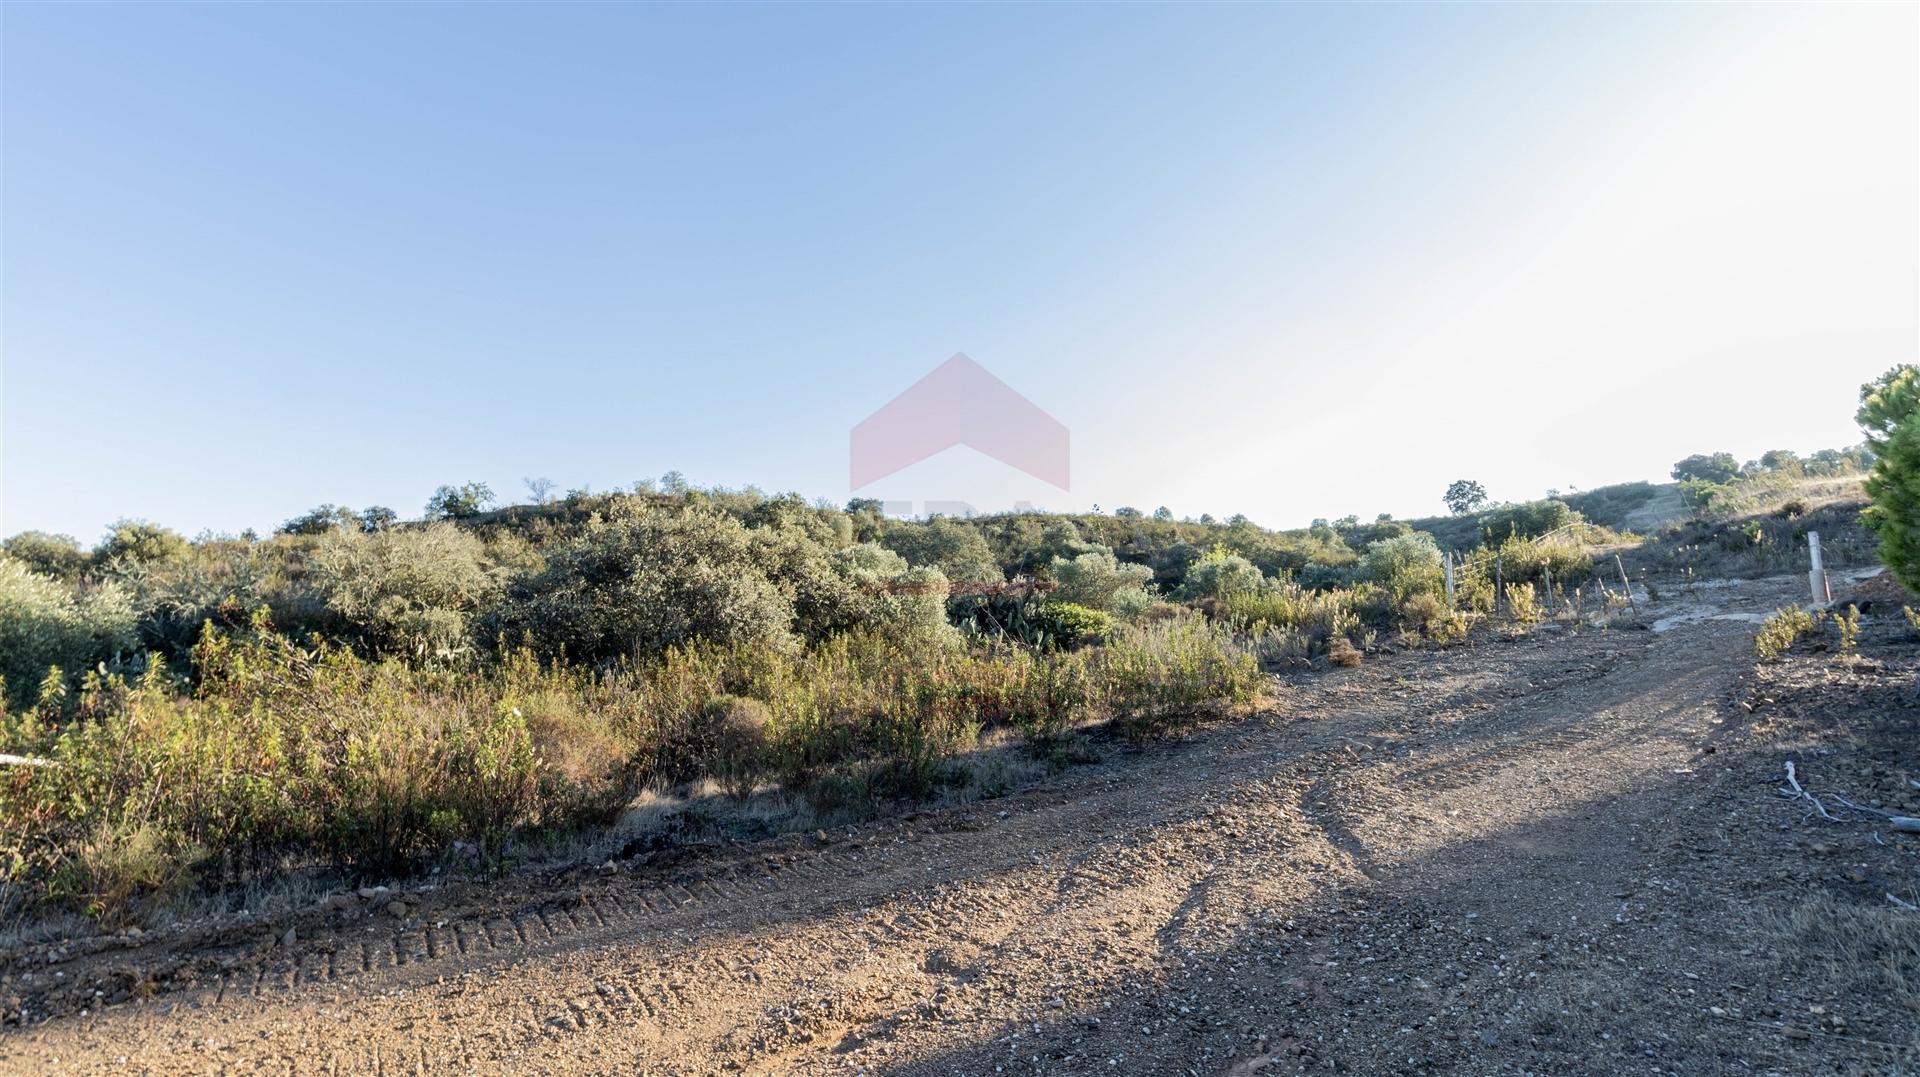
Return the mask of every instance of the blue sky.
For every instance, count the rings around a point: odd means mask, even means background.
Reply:
[[[0,530],[57,529],[92,542],[115,517],[142,516],[186,531],[263,529],[322,501],[417,511],[435,485],[477,479],[515,496],[528,475],[601,490],[677,468],[694,481],[846,499],[848,428],[953,353],[967,352],[1074,430],[1074,488],[1048,488],[961,448],[856,493],[898,500],[1168,507],[1292,526],[1317,516],[1434,513],[1451,478],[1479,477],[1498,498],[1650,477],[1687,452],[1847,444],[1857,384],[1920,353],[1920,27],[1912,7],[1721,7],[110,5],[7,5],[0,16],[4,101],[0,269]]]

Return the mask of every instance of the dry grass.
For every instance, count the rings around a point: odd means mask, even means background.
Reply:
[[[1799,981],[1803,988],[1838,1002],[1849,1000],[1878,1000],[1912,1019],[1876,1030],[1868,1041],[1897,1051],[1886,1072],[1913,1073],[1920,1064],[1920,914],[1893,904],[1861,905],[1825,896],[1799,905],[1786,914],[1767,917],[1756,924],[1756,933],[1778,956],[1781,979]],[[1845,1026],[1832,1023],[1833,1007],[1821,1006],[1789,1022],[1825,1036],[1850,1036]]]

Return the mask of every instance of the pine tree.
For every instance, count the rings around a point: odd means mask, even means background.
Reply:
[[[1880,535],[1880,559],[1909,590],[1920,590],[1920,368],[1907,365],[1896,368],[1861,389],[1862,404],[1857,417],[1877,458],[1865,486],[1872,503],[1864,514],[1866,522]]]

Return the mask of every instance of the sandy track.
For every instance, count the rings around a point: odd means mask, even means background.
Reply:
[[[1703,753],[1750,658],[1751,626],[1708,621],[1671,632],[1587,631],[1404,656],[1283,686],[1271,712],[965,812],[943,812],[752,847],[682,867],[521,880],[430,895],[404,919],[362,910],[305,916],[282,946],[283,923],[139,940],[32,970],[10,965],[6,990],[57,1016],[0,1038],[0,1068],[13,1072],[1068,1072],[1147,1073],[1461,1071],[1608,1072],[1872,1069],[1855,1043],[1795,1042],[1749,1024],[1717,1020],[1700,1000],[1700,977],[1760,979],[1727,912],[1749,881],[1701,853],[1728,845],[1712,816],[1726,797],[1756,801],[1744,768]],[[1754,584],[1743,599],[1758,609],[1778,602],[1783,584]]]

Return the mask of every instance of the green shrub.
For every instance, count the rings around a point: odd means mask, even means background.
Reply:
[[[1149,566],[1119,562],[1112,550],[1101,546],[1071,558],[1057,558],[1049,568],[1049,577],[1059,585],[1054,597],[1059,601],[1111,613],[1137,612],[1151,601],[1148,591],[1153,575]]]
[[[1555,589],[1564,589],[1593,576],[1592,556],[1580,545],[1571,541],[1532,541],[1510,536],[1495,549],[1505,581],[1537,583],[1544,598],[1546,584],[1550,577]]]
[[[436,490],[425,506],[425,517],[430,520],[453,520],[471,518],[487,510],[494,503],[495,495],[485,482],[469,482],[459,486],[443,485]]]
[[[283,534],[309,536],[322,535],[337,528],[363,529],[361,516],[349,508],[326,503],[286,521],[277,530]]]
[[[182,536],[172,530],[144,521],[131,519],[118,521],[110,527],[108,538],[95,550],[95,561],[103,566],[174,561],[185,555],[189,544]]]
[[[1302,657],[1323,650],[1332,639],[1349,635],[1360,627],[1360,609],[1369,597],[1369,588],[1311,591],[1289,581],[1280,581],[1259,592],[1239,592],[1226,595],[1217,606],[1221,618],[1239,632],[1252,638],[1279,634],[1277,642],[1269,641],[1275,657],[1290,656],[1291,640],[1298,639]]]
[[[1844,611],[1835,614],[1833,619],[1840,638],[1840,649],[1844,652],[1856,649],[1861,629],[1860,613],[1856,605],[1849,604]]]
[[[1262,589],[1267,582],[1260,570],[1247,559],[1218,546],[1194,563],[1188,571],[1182,589],[1183,596],[1191,601],[1219,598],[1232,594],[1256,592]]]
[[[469,650],[471,621],[481,611],[491,606],[501,589],[480,538],[450,523],[437,521],[422,528],[367,533],[342,527],[326,531],[313,556],[314,576],[329,608],[355,628],[375,653],[447,661]]]
[[[1098,702],[1098,687],[1095,682],[1094,651],[1061,651],[1030,658],[1009,656],[1013,683],[1005,720],[1041,751],[1051,750],[1073,728],[1088,717]]]
[[[1122,728],[1136,741],[1167,735],[1222,707],[1250,702],[1257,694],[1260,674],[1257,660],[1224,628],[1195,617],[1187,617],[1135,630],[1108,647],[1100,657],[1099,678],[1105,683],[1108,701]]]
[[[1755,650],[1762,660],[1774,660],[1781,656],[1799,639],[1813,630],[1814,622],[1811,614],[1797,607],[1786,607],[1777,611],[1765,621],[1755,637]]]
[[[1000,640],[962,646],[952,634],[919,639],[871,630],[841,633],[805,649],[770,648],[758,640],[693,640],[636,663],[594,671],[510,649],[489,665],[459,670],[369,658],[335,645],[306,646],[275,631],[261,609],[241,632],[205,628],[192,657],[199,676],[193,695],[179,695],[164,662],[155,660],[138,683],[91,673],[74,699],[4,715],[5,750],[46,755],[55,766],[10,768],[0,783],[0,879],[15,902],[67,904],[119,922],[201,880],[236,879],[288,863],[330,862],[360,873],[387,872],[443,857],[463,842],[496,868],[510,861],[517,838],[594,824],[616,816],[643,782],[713,776],[735,797],[776,775],[827,810],[866,809],[892,798],[921,798],[967,778],[960,759],[991,726],[1015,730],[1046,751],[1087,717],[1110,713],[1135,737],[1158,735],[1255,694],[1258,665],[1226,629],[1189,616],[1126,630],[1105,647],[1041,652]]]
[[[1445,588],[1441,554],[1431,535],[1416,533],[1382,540],[1369,545],[1362,560],[1363,572],[1381,586],[1391,607],[1399,608],[1411,595],[1439,593]]]
[[[658,655],[671,647],[696,641],[754,642],[779,648],[789,639],[794,617],[792,604],[765,574],[747,530],[731,517],[697,507],[674,511],[623,503],[606,519],[548,553],[545,570],[511,585],[500,607],[486,622],[488,636],[503,635],[510,643],[526,642],[542,654],[600,663],[625,657]]]
[[[1719,452],[1711,454],[1695,454],[1675,463],[1671,473],[1673,479],[1684,482],[1726,483],[1739,476],[1740,468],[1737,460],[1731,453]]]
[[[1543,610],[1534,587],[1531,583],[1510,583],[1505,586],[1505,596],[1509,615],[1516,621],[1523,625],[1533,625],[1543,617]]]
[[[852,585],[854,597],[843,629],[870,629],[910,638],[943,638],[952,634],[947,617],[949,581],[937,567],[909,567],[903,557],[874,543],[863,543],[836,550],[832,556],[833,571]]]
[[[1690,507],[1703,510],[1712,510],[1718,502],[1725,499],[1731,489],[1731,485],[1697,478],[1689,478],[1680,482],[1682,501]]]
[[[1523,538],[1534,538],[1579,522],[1581,518],[1564,502],[1554,498],[1501,506],[1481,515],[1478,522],[1481,534],[1491,542],[1501,542],[1512,536]]]
[[[37,574],[65,582],[77,582],[89,566],[91,559],[72,536],[51,534],[37,531],[26,531],[8,538],[1,547],[5,554]]]
[[[15,708],[32,704],[50,667],[57,667],[72,679],[89,669],[135,647],[136,620],[130,595],[120,585],[75,586],[38,575],[10,557],[0,557],[0,675],[9,694],[6,702]]]
[[[1424,592],[1408,597],[1399,610],[1400,623],[1404,628],[1445,641],[1457,639],[1466,633],[1467,623],[1465,616],[1450,608],[1441,596]]]
[[[737,799],[747,799],[769,771],[772,754],[771,711],[758,700],[723,694],[708,701],[703,711],[710,741],[705,771],[718,780],[729,794]]]
[[[888,530],[881,544],[903,556],[912,566],[937,568],[950,580],[968,583],[1001,582],[1004,578],[985,540],[979,531],[965,523],[943,517],[936,517],[923,523],[899,525]]]
[[[1053,600],[1043,604],[1036,624],[1053,645],[1068,648],[1105,641],[1114,633],[1115,617],[1104,611],[1092,609],[1069,602]]]
[[[540,668],[529,656],[510,661],[489,679],[455,678],[364,660],[336,647],[307,650],[266,629],[263,615],[246,636],[208,632],[195,653],[203,678],[195,696],[180,697],[157,665],[135,686],[113,677],[89,677],[76,706],[81,718],[49,733],[10,719],[8,750],[35,750],[51,758],[52,766],[10,768],[0,786],[0,882],[110,919],[145,901],[163,899],[197,875],[236,878],[268,865],[318,858],[362,871],[389,871],[466,840],[497,866],[514,834],[600,820],[627,803],[660,747],[642,697],[617,681]]]

